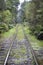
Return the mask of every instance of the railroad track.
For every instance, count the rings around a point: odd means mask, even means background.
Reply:
[[[27,44],[30,48],[30,50],[32,54],[34,61],[35,65],[39,65],[37,58],[33,49],[30,42],[29,41],[28,36],[27,36],[25,31],[24,28],[23,24],[22,23],[22,27],[24,34],[25,37],[28,42],[28,44]]]
[[[7,39],[0,43],[0,65],[6,65],[10,52],[15,38],[16,38],[16,34],[14,35],[9,39]],[[17,29],[16,30],[17,32]]]
[[[22,24],[22,28],[24,35],[24,40],[21,44],[21,42],[17,42],[17,38],[16,40],[17,36],[17,32],[15,35],[15,36],[12,41],[14,41],[10,43],[12,44],[10,44],[6,43],[6,45],[8,44],[8,46],[6,48],[4,47],[5,50],[4,51],[0,51],[2,52],[1,55],[2,53],[2,57],[0,54],[1,60],[0,58],[0,63],[1,61],[0,65],[39,65],[36,58],[33,50],[30,44],[30,42],[29,42],[25,32],[24,31],[23,26]],[[14,53],[15,55],[14,51],[15,52],[14,50],[17,48],[18,50],[17,46],[18,48],[20,44],[20,47],[23,43],[26,47],[27,51],[27,58],[26,62],[24,61],[21,63],[17,64],[14,62],[16,59],[13,54]],[[35,62],[35,64],[34,64],[30,63],[33,61],[32,60],[29,56],[30,56],[30,51],[32,55]],[[18,25],[16,28],[16,33],[18,30]],[[1,49],[3,50],[3,48]],[[8,50],[7,51],[7,49],[8,49]],[[30,49],[30,50],[29,51],[29,49]],[[19,59],[18,58],[18,60],[19,60]],[[22,60],[23,60],[23,59],[22,58]],[[5,45],[4,45],[4,46],[5,46]]]
[[[6,61],[6,64],[5,65],[34,65],[32,64],[32,59],[30,58],[30,52],[29,49],[30,48],[29,45],[27,45],[28,43],[27,40],[25,40],[26,38],[24,37],[24,41],[22,43],[21,42],[17,42],[17,39],[15,38],[15,41],[14,41],[10,53],[9,53],[9,56],[7,61],[5,60]],[[19,47],[22,47],[22,45],[25,45],[26,51],[28,52],[25,54],[24,55],[26,55],[27,57],[26,59],[25,58],[24,59],[21,57],[21,62],[18,64],[18,63],[13,62],[17,59],[17,60],[20,60],[17,58],[14,57],[14,55],[12,55],[13,54],[13,52],[16,52],[14,51],[16,48],[18,49]],[[26,60],[26,63],[25,60]],[[16,47],[16,46],[18,46]],[[22,55],[22,53],[21,54]],[[21,48],[20,48],[21,49]],[[14,53],[15,54],[15,53]]]
[[[8,44],[6,40],[5,42],[1,43],[0,44],[0,48],[1,46],[0,51],[0,65],[4,65],[4,61],[5,61],[7,54],[9,50],[10,45],[11,46],[9,42]],[[11,42],[12,44],[12,41]]]

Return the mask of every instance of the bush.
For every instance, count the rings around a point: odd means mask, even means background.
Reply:
[[[0,33],[1,33],[5,32],[9,30],[8,26],[4,23],[0,23]]]
[[[12,24],[10,24],[8,25],[9,29],[13,28],[14,25]]]
[[[0,22],[2,22],[2,12],[0,10]]]
[[[9,10],[5,10],[4,12],[3,10],[3,19],[5,23],[10,24],[8,23],[12,22],[12,15],[10,11]]]

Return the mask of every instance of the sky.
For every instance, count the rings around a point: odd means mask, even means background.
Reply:
[[[21,7],[21,5],[24,1],[24,0],[18,0],[20,1],[20,5],[18,7],[18,11]],[[30,1],[31,0],[27,0],[25,1]]]
[[[25,1],[23,0],[18,0],[21,2],[19,3],[23,3]]]
[[[23,3],[24,1],[25,0],[18,0],[21,2],[19,3]],[[25,1],[30,1],[31,0],[27,0]]]

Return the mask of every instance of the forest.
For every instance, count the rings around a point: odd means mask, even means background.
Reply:
[[[38,0],[38,1],[37,0],[31,0],[32,1],[26,2],[25,0],[24,3],[22,3],[22,5],[21,5],[21,13],[20,16],[22,20],[20,21],[24,23],[24,22],[28,22],[29,29],[31,30],[31,34],[37,35],[36,36],[40,36],[40,38],[42,38],[43,39],[42,37],[43,37],[43,1],[42,0]],[[17,18],[17,13],[18,13],[18,6],[20,3],[19,3],[19,0],[0,0],[0,33],[3,33],[14,27],[13,27],[17,21],[16,19]],[[2,5],[3,4],[3,5]],[[40,35],[41,35],[41,36]]]
[[[17,0],[0,0],[0,33],[3,33],[7,31],[12,28],[15,24],[16,17],[17,13],[17,7],[19,3],[19,1]]]
[[[0,57],[1,57],[1,54],[5,56],[5,59],[4,64],[2,64],[3,65],[10,65],[9,63],[13,62],[14,64],[15,65],[17,64],[18,65],[43,65],[43,0],[0,0]],[[0,60],[0,64],[1,65],[1,64],[2,63]],[[8,53],[6,55],[5,51],[6,52]],[[7,49],[9,51],[6,51]],[[11,59],[9,59],[10,56]],[[1,60],[3,58],[0,58]],[[14,65],[12,64],[11,65]]]

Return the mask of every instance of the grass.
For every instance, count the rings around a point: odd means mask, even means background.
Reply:
[[[26,25],[24,28],[27,35],[31,43],[33,48],[36,49],[40,49],[38,48],[43,47],[43,41],[38,40],[35,36],[30,34],[30,31],[28,26]]]
[[[1,38],[0,39],[3,39],[11,37],[14,33],[15,35],[15,27],[9,30],[9,31],[2,34],[1,33]]]
[[[19,24],[18,31],[17,37],[19,41],[20,40],[24,39],[24,35],[21,27]]]

